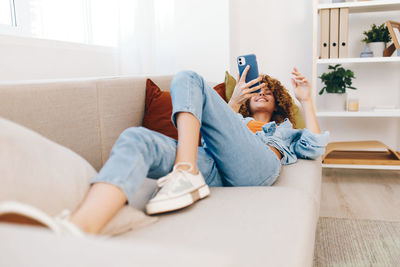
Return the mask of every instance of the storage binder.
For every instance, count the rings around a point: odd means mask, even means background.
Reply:
[[[330,9],[330,47],[329,52],[330,58],[338,58],[339,52],[339,48],[338,44],[339,38],[339,9],[337,8],[332,8],[334,9]]]
[[[348,56],[348,38],[349,18],[349,9],[347,8],[340,8],[339,15],[339,40],[338,44],[339,46],[339,58],[347,58]]]
[[[330,44],[329,40],[330,30],[329,23],[330,25],[330,13],[329,9],[324,9],[320,10],[320,58],[329,58],[329,48]]]

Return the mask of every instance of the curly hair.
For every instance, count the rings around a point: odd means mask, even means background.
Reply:
[[[293,125],[293,128],[296,128],[294,117],[294,104],[292,98],[285,87],[277,80],[267,75],[262,75],[262,83],[265,83],[267,88],[271,90],[275,99],[275,109],[272,115],[271,120],[277,123],[282,123],[287,117]],[[250,108],[250,98],[239,108],[239,113],[243,115],[243,117],[248,117],[253,115]]]

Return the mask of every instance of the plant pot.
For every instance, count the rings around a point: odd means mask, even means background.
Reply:
[[[321,111],[346,111],[347,93],[342,94],[336,93],[325,93],[321,96],[323,96],[322,106],[321,107]]]
[[[374,57],[383,57],[383,53],[386,47],[386,46],[385,42],[370,42],[372,43],[368,43],[368,45],[370,49],[373,53]]]

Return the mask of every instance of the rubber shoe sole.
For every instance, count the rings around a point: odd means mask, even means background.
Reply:
[[[205,184],[201,187],[193,191],[177,197],[165,200],[151,202],[146,205],[146,213],[150,215],[158,214],[163,213],[169,212],[184,208],[191,205],[197,201],[206,197],[210,195],[210,191],[208,185]]]

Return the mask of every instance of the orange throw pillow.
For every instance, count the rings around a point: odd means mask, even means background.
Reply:
[[[147,79],[146,84],[145,114],[143,120],[143,126],[151,130],[156,131],[172,138],[176,140],[178,139],[178,133],[171,120],[172,111],[172,107],[171,96],[169,91],[162,91],[151,79]],[[225,101],[225,84],[221,83],[214,87],[214,88]],[[200,142],[199,138],[199,145],[201,145]]]

